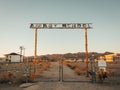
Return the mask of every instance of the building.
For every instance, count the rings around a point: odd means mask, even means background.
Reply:
[[[114,61],[114,57],[116,57],[118,55],[113,53],[111,54],[104,55],[104,57],[107,63],[108,62],[113,62]],[[101,59],[103,56],[100,56]]]
[[[6,63],[7,62],[11,62],[9,63],[14,62],[23,62],[23,55],[18,54],[13,52],[14,53],[5,54]]]

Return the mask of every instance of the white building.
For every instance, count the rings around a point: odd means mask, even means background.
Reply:
[[[23,56],[19,54],[15,53],[11,53],[9,54],[5,54],[6,61],[9,62],[23,62]]]

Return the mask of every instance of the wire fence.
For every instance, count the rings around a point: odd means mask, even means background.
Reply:
[[[95,64],[95,71],[94,75],[89,72],[89,76],[87,76],[87,71],[85,67],[84,67],[86,63],[84,62],[76,62],[60,61],[56,61],[52,62],[48,61],[39,61],[38,63],[37,61],[35,68],[36,66],[36,71],[34,74],[34,64],[33,62],[21,63],[0,63],[0,83],[17,83],[34,82],[34,81],[41,82],[90,82],[94,81],[94,83],[99,83],[113,85],[119,85],[120,83],[120,62],[116,63],[107,63],[107,72],[108,70],[107,78],[101,81],[97,73],[98,73],[98,66],[96,61]],[[91,70],[93,66],[89,61],[89,66],[88,71],[92,71]]]

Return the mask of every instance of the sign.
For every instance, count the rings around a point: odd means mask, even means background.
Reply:
[[[30,28],[35,29],[82,29],[86,28],[87,29],[91,29],[92,28],[91,25],[93,23],[31,23]]]
[[[98,66],[101,67],[106,67],[107,65],[106,66],[106,61],[104,60],[99,60],[98,62]]]

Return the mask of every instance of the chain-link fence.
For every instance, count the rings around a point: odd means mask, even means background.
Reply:
[[[65,82],[91,82],[98,83],[113,84],[115,85],[120,84],[120,62],[114,63],[115,62],[107,63],[106,72],[107,70],[107,76],[103,79],[105,80],[100,80],[98,69],[98,63],[96,62],[90,62],[89,60],[88,64],[89,68],[87,70],[85,66],[86,64],[86,62],[80,61],[70,62],[72,61],[56,61],[52,62],[47,60],[41,61],[40,60],[34,64],[33,62],[19,63],[0,63],[0,83],[15,83],[32,82],[36,81],[47,82],[60,82],[58,81]],[[36,68],[36,73],[35,71]],[[88,76],[87,74],[88,72]]]

